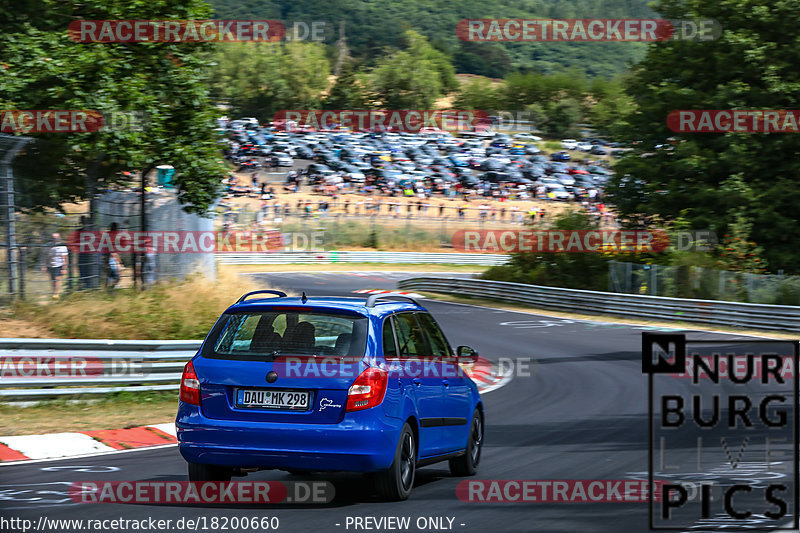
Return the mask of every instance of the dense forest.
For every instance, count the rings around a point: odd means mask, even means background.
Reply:
[[[331,45],[328,52],[333,55],[340,23],[344,21],[348,53],[356,60],[369,66],[389,48],[401,48],[406,30],[415,30],[428,39],[434,47],[452,57],[456,72],[500,78],[513,71],[534,71],[545,74],[557,72],[565,68],[578,68],[591,77],[610,77],[625,71],[632,63],[642,59],[646,46],[638,43],[477,43],[460,41],[456,34],[456,25],[463,18],[656,18],[655,14],[647,5],[647,0],[464,0],[457,2],[438,0],[395,0],[388,2],[372,0],[338,0],[334,3],[314,0],[211,0],[218,19],[278,19],[290,28],[296,22],[321,21],[325,23],[325,44]]]

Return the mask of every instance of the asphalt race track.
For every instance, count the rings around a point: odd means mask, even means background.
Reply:
[[[648,464],[648,408],[647,377],[641,373],[641,332],[650,328],[532,315],[428,300],[424,303],[441,324],[453,345],[468,344],[489,359],[529,357],[534,360],[529,376],[515,376],[506,386],[485,394],[486,436],[482,459],[476,479],[585,479],[646,479]],[[325,479],[334,482],[337,498],[326,506],[221,507],[73,504],[65,493],[70,482],[112,480],[186,480],[186,465],[174,446],[159,449],[125,452],[88,458],[0,466],[0,515],[34,519],[42,515],[52,518],[161,518],[241,516],[275,516],[280,518],[280,532],[346,531],[346,517],[409,516],[413,524],[418,517],[453,517],[452,530],[470,532],[648,532],[648,507],[646,503],[480,503],[459,501],[454,491],[460,479],[451,477],[445,463],[418,470],[415,490],[407,502],[387,503],[376,501],[361,477],[345,474],[293,476],[283,472],[259,472],[244,479],[263,480]],[[265,285],[315,295],[352,295],[353,290],[394,288],[396,281],[411,274],[382,272],[332,273],[257,273]],[[693,331],[686,333],[690,339],[720,339],[722,334]]]

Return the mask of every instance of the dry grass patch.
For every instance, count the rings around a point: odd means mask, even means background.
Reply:
[[[174,421],[178,406],[177,391],[158,393],[124,393],[97,401],[76,403],[63,400],[41,402],[33,406],[22,408],[13,404],[0,404],[0,436],[41,434],[59,432],[69,432],[126,428]]]
[[[264,287],[257,287],[252,280],[238,276],[233,272],[221,268],[215,281],[211,281],[200,275],[195,275],[182,282],[160,283],[143,292],[133,289],[119,289],[111,292],[97,291],[70,294],[56,302],[42,304],[27,302],[17,303],[11,312],[13,318],[31,325],[55,337],[70,338],[143,339],[202,339],[221,313],[245,292]]]
[[[0,338],[53,338],[55,334],[47,325],[29,321],[24,319],[14,318],[10,312],[0,313]]]

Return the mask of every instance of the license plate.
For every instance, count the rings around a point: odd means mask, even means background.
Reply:
[[[259,408],[293,410],[308,410],[310,402],[310,392],[306,391],[284,390],[261,390],[237,389],[236,394],[236,407],[245,408]]]

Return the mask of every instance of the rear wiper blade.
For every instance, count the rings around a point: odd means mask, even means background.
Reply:
[[[300,352],[283,352],[276,350],[271,353],[273,358],[282,357],[292,356],[315,357],[322,357],[322,353]],[[336,357],[338,356],[332,355],[329,357]]]

